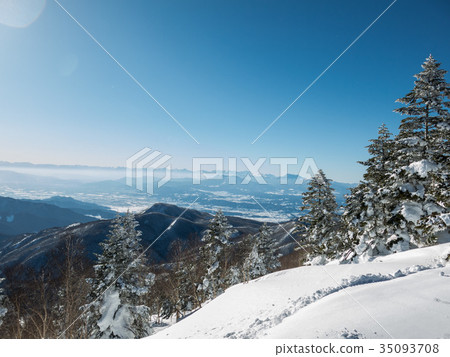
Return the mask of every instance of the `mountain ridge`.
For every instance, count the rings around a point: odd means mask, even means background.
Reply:
[[[24,234],[17,236],[0,239],[0,267],[13,265],[20,262],[29,264],[33,266],[40,266],[45,260],[46,254],[63,242],[64,238],[69,235],[80,239],[85,247],[87,256],[91,261],[95,261],[95,254],[101,252],[98,244],[106,238],[111,227],[112,220],[99,220],[77,224],[72,224],[66,227],[58,228],[50,228],[34,234]],[[168,261],[169,246],[176,240],[180,240],[186,242],[200,238],[205,229],[207,229],[211,214],[193,209],[188,209],[165,203],[157,203],[143,212],[136,214],[136,219],[139,223],[138,229],[142,231],[142,243],[144,248],[153,245],[147,257],[154,263],[163,263]],[[291,238],[287,238],[286,230],[291,232],[296,222],[290,221],[283,223],[281,227],[274,223],[270,224],[274,229],[274,235],[280,252],[285,254],[293,250],[295,243]],[[263,222],[239,217],[228,216],[228,221],[238,232],[236,239],[238,240],[249,234],[255,234]]]

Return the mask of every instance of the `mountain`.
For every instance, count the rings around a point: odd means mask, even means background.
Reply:
[[[61,208],[65,208],[69,209],[74,212],[87,216],[100,219],[109,219],[114,218],[118,213],[109,209],[109,208],[92,203],[85,202],[73,199],[72,197],[62,196],[54,196],[49,198],[40,200],[30,200],[30,202],[45,203],[53,205]]]
[[[46,254],[61,243],[65,236],[70,235],[79,238],[85,247],[87,256],[93,261],[95,254],[101,252],[98,243],[105,239],[111,227],[111,220],[102,220],[79,224],[73,224],[67,227],[46,229],[38,233],[0,239],[0,265],[12,265],[18,262],[26,263],[36,267],[46,260]],[[152,245],[149,255],[152,262],[167,262],[170,244],[177,239],[186,240],[198,239],[206,228],[212,216],[208,213],[192,209],[185,209],[174,205],[159,203],[135,216],[139,224],[138,229],[142,231],[142,244],[144,248]],[[295,243],[288,236],[285,230],[292,231],[294,227],[294,222],[283,222],[283,228],[273,224],[275,237],[280,253],[286,254],[292,251]],[[253,234],[257,232],[262,222],[238,217],[228,217],[229,223],[239,231],[234,239],[238,240],[248,234]]]
[[[184,170],[173,170],[171,180],[160,188],[156,188],[152,196],[127,185],[124,178],[105,179],[105,172],[98,173],[93,169],[89,180],[81,178],[87,177],[89,170],[83,168],[83,173],[76,174],[76,170],[56,168],[38,171],[36,167],[27,173],[20,173],[4,170],[0,172],[0,195],[16,198],[39,199],[46,199],[52,196],[69,196],[77,200],[92,203],[103,206],[115,211],[123,211],[129,209],[136,212],[159,202],[184,206],[189,206],[195,199],[197,209],[211,213],[220,208],[227,215],[257,219],[285,221],[295,219],[299,214],[299,207],[302,202],[302,193],[306,191],[308,180],[298,184],[296,175],[287,175],[287,184],[283,184],[278,176],[270,175],[263,175],[266,184],[259,184],[253,179],[246,184],[242,183],[247,173],[238,172],[236,184],[230,183],[229,175],[225,174],[221,177],[202,179],[200,184],[194,184],[192,178],[192,172]],[[345,204],[345,196],[354,184],[347,183],[333,182],[332,185],[335,190],[336,197],[338,204]],[[51,176],[30,175],[31,172],[46,173]],[[111,177],[121,172],[117,169],[112,169]],[[72,177],[63,181],[60,177]],[[11,169],[19,169],[15,167],[6,167]]]
[[[226,292],[175,324],[151,336],[150,338],[276,338],[280,339],[353,338],[397,338],[401,339],[450,338],[450,317],[449,313],[450,295],[450,243],[418,249],[377,258],[370,262],[355,264],[330,264],[323,266],[308,266],[276,272],[246,283],[232,286]]]
[[[47,228],[66,226],[75,222],[79,222],[83,223],[91,221],[95,219],[73,211],[69,209],[58,207],[54,205],[42,202],[33,202],[5,197],[0,197],[0,234],[4,236],[9,236],[18,235],[24,233],[35,233]]]

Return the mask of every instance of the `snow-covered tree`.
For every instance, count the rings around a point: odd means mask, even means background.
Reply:
[[[175,274],[178,281],[178,304],[179,308],[183,315],[187,312],[192,310],[195,304],[195,298],[193,295],[193,287],[192,274],[193,276],[192,270],[195,268],[186,261],[182,261],[179,266]]]
[[[317,174],[309,181],[307,190],[303,195],[303,201],[301,211],[306,213],[299,218],[299,228],[305,227],[306,233],[306,237],[309,247],[311,253],[309,258],[314,258],[313,263],[323,263],[325,259],[334,257],[338,252],[339,246],[341,241],[340,232],[340,218],[337,212],[338,206],[335,199],[334,190],[331,186],[331,180],[327,178],[322,170],[319,170]]]
[[[220,209],[211,220],[208,228],[205,232],[202,238],[204,245],[201,250],[201,255],[206,267],[206,273],[199,288],[203,291],[206,299],[214,298],[221,294],[226,286],[229,267],[229,254],[231,243],[230,238],[236,231],[228,222],[227,218],[223,214]]]
[[[246,280],[243,270],[244,269],[237,266],[232,266],[229,270],[226,279],[226,285],[228,286],[232,286],[240,283]],[[244,262],[244,266],[245,268],[245,264]]]
[[[243,269],[245,273],[246,280],[250,280],[267,274],[277,269],[280,265],[274,246],[273,237],[272,238],[273,233],[270,227],[265,222],[260,228],[258,233],[254,237],[254,242],[249,255],[245,260]]]
[[[393,211],[392,223],[395,228],[395,232],[390,239],[394,242],[397,250],[407,249],[411,246],[430,244],[436,241],[436,233],[448,228],[445,222],[449,212],[449,170],[450,164],[449,151],[450,116],[448,110],[450,106],[450,89],[444,78],[446,71],[439,68],[440,64],[430,55],[422,66],[423,71],[416,75],[415,87],[404,97],[397,100],[405,106],[394,110],[403,115],[408,115],[401,122],[395,148],[396,168],[390,178],[391,182],[390,189],[394,194],[393,198],[397,201],[397,205]]]
[[[1,288],[2,283],[5,279],[0,277],[0,326],[1,326],[3,322],[3,318],[6,314],[7,313],[6,302],[6,296],[4,295],[4,291],[2,287]]]
[[[107,240],[101,243],[102,253],[97,255],[98,260],[94,268],[96,277],[90,281],[92,288],[90,296],[92,300],[89,319],[90,323],[90,336],[96,338],[139,338],[147,336],[150,332],[150,309],[143,304],[143,298],[148,292],[155,276],[149,272],[145,263],[140,242],[141,232],[135,228],[139,225],[133,214],[127,213],[127,215],[118,217],[114,220]]]
[[[360,162],[359,163],[367,167],[366,172],[364,175],[364,181],[372,185],[380,187],[380,186],[385,184],[389,177],[392,171],[394,163],[393,152],[394,143],[392,139],[392,135],[385,124],[382,124],[378,130],[378,138],[369,140],[372,143],[367,146],[368,152],[371,156],[368,160]]]
[[[392,199],[392,194],[388,188],[390,178],[393,168],[393,141],[387,127],[383,124],[379,129],[377,138],[370,140],[371,144],[367,148],[371,156],[367,161],[359,162],[367,167],[364,180],[355,187],[351,189],[351,193],[346,198],[346,206],[343,214],[344,228],[344,242],[345,250],[341,260],[347,261],[353,258],[356,254],[372,256],[387,253],[387,240],[392,234],[389,223],[395,204]]]
[[[350,189],[350,193],[345,196],[346,202],[345,208],[342,217],[342,237],[345,242],[346,249],[345,247],[340,258],[342,262],[347,262],[352,260],[356,255],[355,247],[359,245],[362,234],[363,236],[365,212],[368,206],[365,202],[367,198],[368,187],[365,182],[360,182],[357,186]]]
[[[449,98],[450,94],[450,87],[445,81],[444,77],[447,71],[439,68],[440,64],[430,55],[422,65],[423,71],[414,76],[416,79],[414,88],[404,97],[396,101],[405,105],[393,111],[408,116],[402,119],[399,129],[400,131],[397,138],[399,147],[397,155],[400,155],[398,162],[403,166],[422,160],[426,160],[433,161],[437,163],[448,163],[449,149],[448,143],[450,126],[448,109],[450,106]]]
[[[405,105],[394,111],[407,116],[401,122],[398,135],[392,140],[385,126],[380,127],[379,136],[368,147],[371,158],[361,163],[368,167],[363,182],[353,189],[347,200],[346,210],[343,215],[347,239],[353,242],[353,249],[347,250],[343,256],[343,260],[350,260],[355,255],[375,255],[406,250],[411,247],[434,243],[438,232],[448,229],[450,196],[449,183],[449,112],[449,85],[444,81],[445,70],[439,69],[440,65],[430,56],[423,65],[423,71],[416,75],[415,87],[404,97],[396,101]]]
[[[175,314],[177,320],[184,316],[187,312],[192,310],[195,304],[195,298],[193,288],[194,284],[191,279],[191,270],[194,267],[182,260],[175,262],[174,271],[168,274],[167,284],[169,285],[171,293],[167,298],[163,306],[163,317],[168,318]]]

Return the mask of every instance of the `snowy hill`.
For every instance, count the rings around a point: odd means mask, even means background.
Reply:
[[[35,234],[26,234],[0,239],[0,268],[7,265],[13,265],[17,262],[26,262],[38,266],[46,260],[45,256],[69,235],[80,238],[86,249],[86,253],[90,259],[94,259],[94,253],[99,253],[98,243],[104,240],[110,229],[111,220],[99,220],[77,225],[71,224],[66,227],[46,229]],[[139,228],[143,233],[142,237],[144,246],[149,245],[172,224],[175,224],[171,229],[166,231],[163,237],[156,242],[148,253],[153,262],[167,262],[170,244],[177,239],[190,240],[200,236],[207,227],[211,218],[210,214],[191,209],[185,210],[184,208],[168,204],[158,203],[136,216],[140,224]],[[293,232],[295,221],[282,223],[282,227],[275,226],[274,233],[277,248],[281,255],[289,254],[294,249],[294,243],[285,231]],[[262,222],[236,217],[228,217],[231,225],[237,229],[239,233],[236,239],[238,240],[248,234],[253,234],[257,232]],[[37,203],[23,201],[30,205],[37,205]],[[60,210],[66,210],[55,206],[50,206]],[[0,199],[0,216],[1,212],[1,197]],[[293,236],[299,238],[298,233]],[[90,216],[85,218],[93,220]],[[66,224],[75,222],[71,221]]]
[[[450,266],[448,259],[450,252],[450,242],[439,245],[377,258],[371,262],[343,265],[331,264],[324,266],[307,266],[274,273],[248,283],[234,286],[199,310],[172,326],[155,334],[150,338],[391,338],[450,338]]]

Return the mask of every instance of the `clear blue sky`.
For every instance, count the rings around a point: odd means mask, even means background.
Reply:
[[[21,24],[24,14],[3,13],[0,17],[0,100],[1,114],[0,160],[42,163],[123,166],[127,157],[146,146],[157,149],[173,156],[173,166],[190,169],[192,156],[257,157],[267,156],[312,157],[333,180],[355,182],[361,178],[363,170],[355,161],[367,158],[366,146],[369,139],[376,136],[378,126],[384,121],[395,133],[401,117],[391,111],[396,107],[395,100],[408,92],[413,86],[413,75],[421,70],[420,65],[430,53],[450,71],[450,2],[445,0],[399,0],[255,145],[250,143],[284,109],[389,5],[392,1],[278,0],[202,0],[141,0],[117,1],[109,0],[60,0],[61,4],[199,140],[199,146],[166,115],[76,24],[53,0],[42,1],[44,7],[39,17],[26,27],[10,26]],[[40,13],[35,1],[34,9],[22,10]],[[2,7],[9,1],[0,0]],[[19,0],[26,5],[31,0]]]

